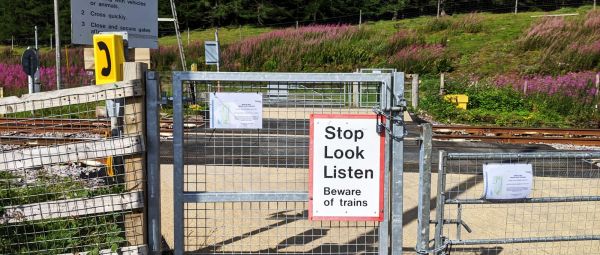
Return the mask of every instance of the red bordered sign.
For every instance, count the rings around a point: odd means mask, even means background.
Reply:
[[[375,221],[382,221],[384,214],[383,210],[384,156],[384,136],[377,133],[377,116],[373,114],[311,114],[310,119],[309,172],[309,220]]]

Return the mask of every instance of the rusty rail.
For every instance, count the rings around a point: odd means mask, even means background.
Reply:
[[[596,129],[567,129],[545,128],[524,128],[502,127],[468,126],[459,126],[441,125],[433,127],[434,138],[442,140],[451,140],[462,139],[475,141],[522,144],[543,143],[553,143],[592,146],[600,146],[600,130]]]

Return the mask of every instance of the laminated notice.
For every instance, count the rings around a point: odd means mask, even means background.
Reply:
[[[533,168],[531,164],[495,164],[487,164],[483,165],[484,185],[484,194],[483,199],[494,200],[506,200],[523,199],[528,198],[531,193],[533,185]]]
[[[262,93],[210,93],[210,128],[215,129],[261,129],[263,120],[262,113],[263,108]]]

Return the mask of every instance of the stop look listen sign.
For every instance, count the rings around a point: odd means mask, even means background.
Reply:
[[[309,187],[309,219],[314,220],[350,220],[383,221],[384,137],[376,132],[376,115],[372,114],[313,114],[310,118]]]

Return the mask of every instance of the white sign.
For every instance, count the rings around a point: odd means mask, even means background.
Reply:
[[[220,59],[219,55],[219,43],[216,41],[205,41],[205,64],[208,65],[215,65],[219,64]]]
[[[210,93],[210,128],[215,129],[262,129],[262,110],[263,106],[262,97],[262,93]]]
[[[131,48],[158,48],[158,0],[153,0],[71,0],[71,36],[73,44],[93,45],[92,36],[101,32],[121,31],[128,33],[128,46]]]
[[[484,184],[484,199],[494,200],[495,199],[501,200],[512,199],[521,199],[528,198],[532,190],[533,182],[533,169],[531,164],[483,164]]]
[[[314,220],[364,220],[379,221],[383,220],[383,177],[384,137],[378,134],[376,128],[376,115],[338,115],[312,114],[310,120],[310,151],[309,160],[310,164],[309,191],[309,219]]]

